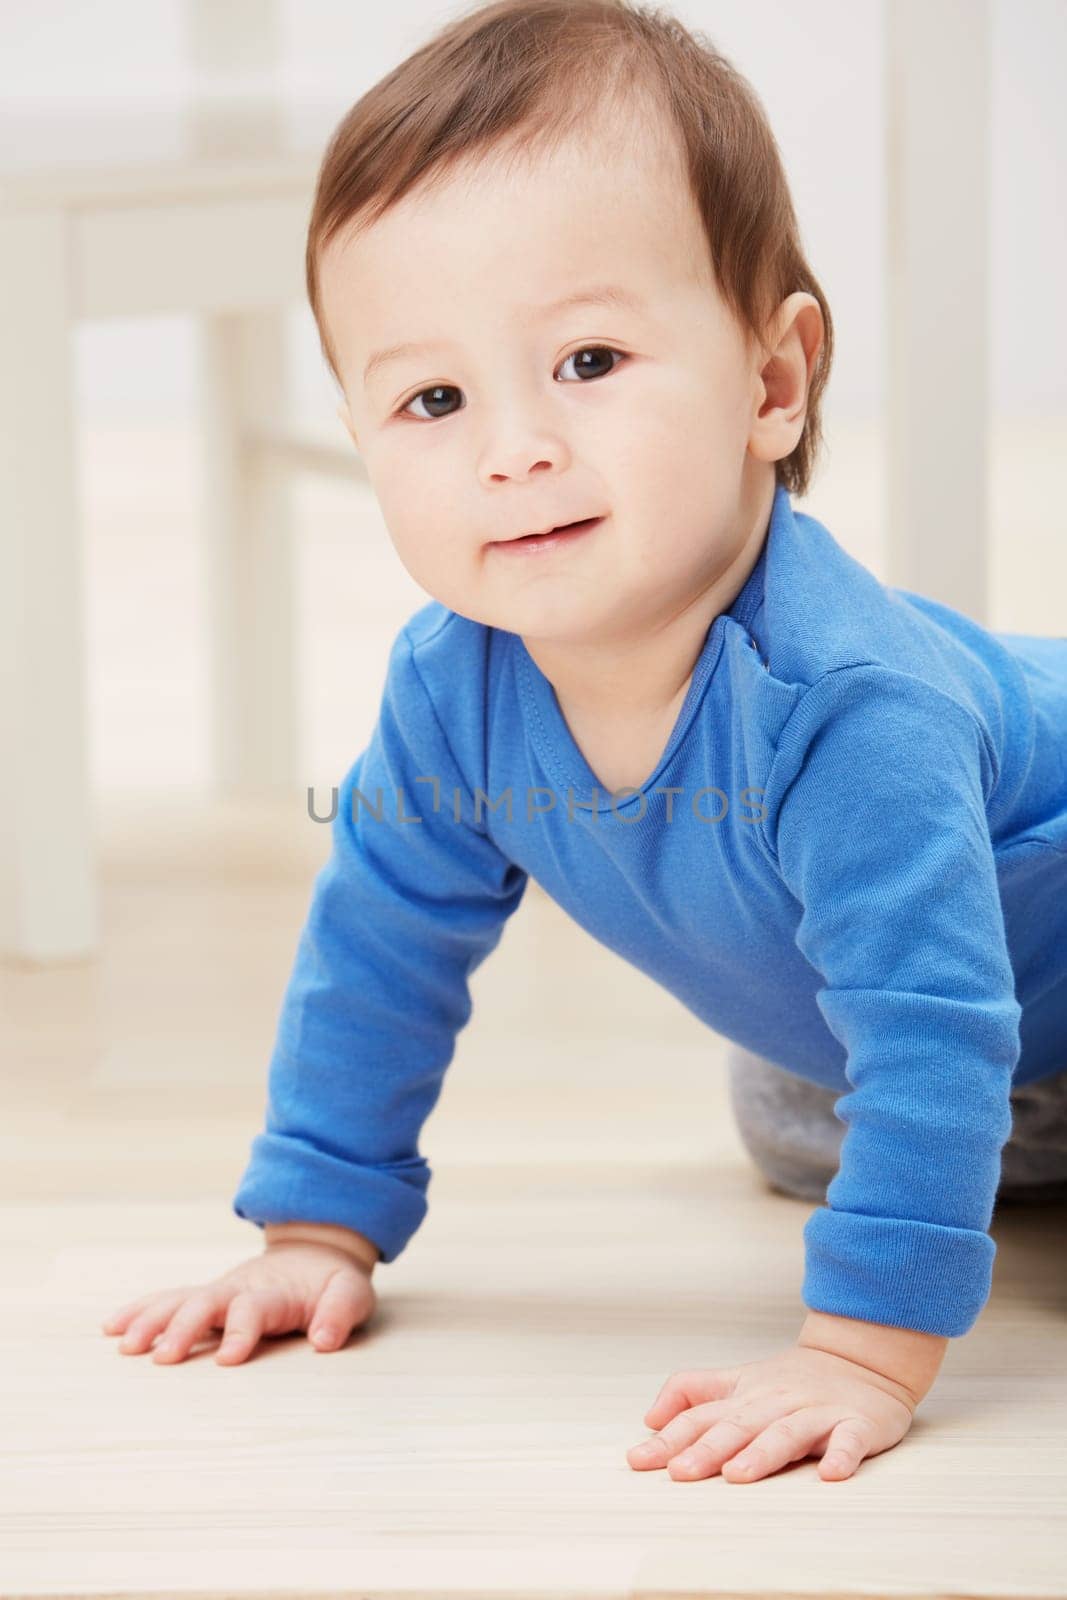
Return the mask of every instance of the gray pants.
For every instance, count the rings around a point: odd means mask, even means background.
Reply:
[[[727,1053],[729,1088],[732,1108],[745,1149],[773,1189],[803,1198],[825,1200],[827,1186],[837,1173],[845,1126],[833,1112],[834,1103],[848,1090],[829,1089],[788,1072],[770,1061],[731,1042]],[[1013,1119],[1012,1132],[1001,1153],[1001,1179],[996,1204],[1016,1202],[1037,1203],[1067,1199],[1067,1075],[1065,1071],[1013,1090],[1010,1097]]]

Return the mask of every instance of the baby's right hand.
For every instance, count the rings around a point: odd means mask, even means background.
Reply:
[[[122,1307],[101,1325],[106,1334],[125,1333],[118,1351],[127,1355],[145,1352],[157,1334],[164,1332],[152,1355],[155,1362],[181,1361],[196,1342],[217,1327],[225,1330],[215,1358],[219,1364],[239,1364],[251,1354],[261,1336],[305,1330],[319,1350],[341,1348],[352,1330],[367,1321],[378,1303],[369,1271],[343,1248],[324,1243],[295,1240],[273,1242],[260,1254],[207,1283],[154,1292]]]

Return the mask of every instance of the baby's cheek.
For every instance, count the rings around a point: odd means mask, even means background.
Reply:
[[[479,560],[485,561],[479,542],[450,528],[439,514],[417,526],[408,523],[390,529],[390,537],[399,560],[416,584],[435,600],[462,615],[476,617],[477,587],[480,580]]]

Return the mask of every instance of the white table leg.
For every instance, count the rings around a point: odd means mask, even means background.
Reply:
[[[202,517],[209,588],[209,631],[213,764],[217,784],[223,793],[288,791],[298,786],[298,698],[290,468],[251,446],[247,435],[259,424],[284,417],[287,404],[284,313],[272,309],[243,314],[207,315],[201,321],[204,463]]]
[[[86,662],[70,292],[66,224],[59,212],[40,211],[0,215],[0,646],[0,951],[4,958],[39,963],[91,956],[97,941],[93,823],[88,738]]]
[[[886,9],[889,320],[888,582],[958,608],[978,622],[987,622],[989,554],[988,511],[988,253],[990,79],[988,0],[891,0]]]

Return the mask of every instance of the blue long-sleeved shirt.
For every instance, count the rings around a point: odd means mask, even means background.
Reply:
[[[497,944],[531,876],[595,938],[661,983],[713,1029],[804,1077],[842,1091],[834,1110],[845,1125],[839,1170],[805,1228],[804,1304],[810,1309],[948,1336],[968,1331],[988,1297],[996,1245],[988,1233],[1010,1121],[1009,1089],[1067,1067],[1067,638],[992,633],[947,606],[880,582],[778,487],[760,558],[733,604],[711,623],[672,735],[642,787],[611,796],[582,755],[548,681],[518,635],[469,620],[434,601],[419,609],[394,640],[376,728],[338,788],[330,858],[316,878],[270,1057],[268,1111],[233,1205],[252,1222],[315,1220],[350,1226],[375,1241],[386,1264],[397,1257],[425,1217],[431,1172],[418,1141],[471,1008],[468,978]]]

